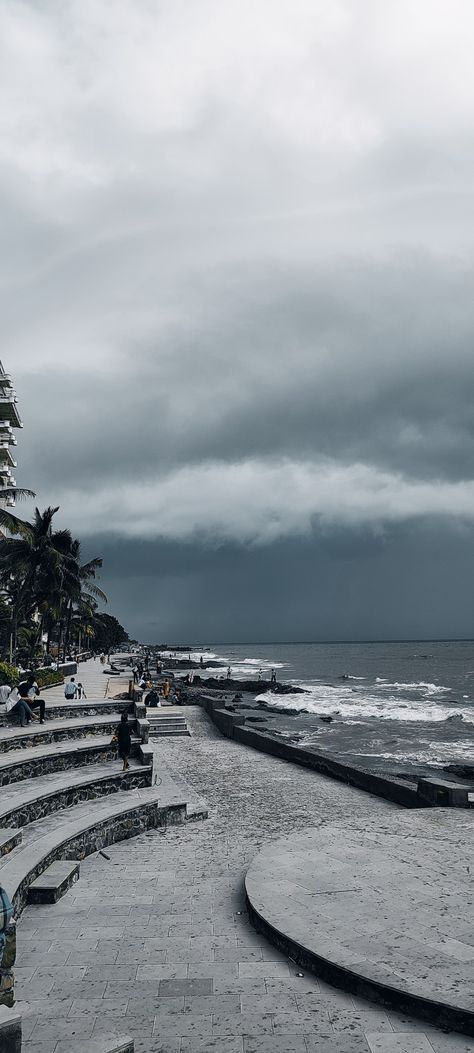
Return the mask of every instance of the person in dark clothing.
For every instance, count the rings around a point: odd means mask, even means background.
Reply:
[[[126,771],[129,767],[129,758],[131,750],[131,736],[128,721],[127,712],[122,712],[120,725],[116,729],[115,735],[118,745],[118,752],[120,757],[123,761],[123,771]]]
[[[33,676],[27,678],[18,685],[18,693],[20,700],[27,704],[31,710],[39,708],[40,718],[40,723],[43,724],[45,720],[45,701],[38,697],[40,694],[40,690]]]

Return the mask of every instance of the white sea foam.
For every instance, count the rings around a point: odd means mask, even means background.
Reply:
[[[446,693],[450,691],[450,688],[441,685],[420,681],[422,682],[385,682],[385,687],[389,689],[394,689],[398,691],[414,691],[429,695]]]
[[[402,761],[418,764],[423,763],[439,766],[445,766],[447,759],[451,762],[457,760],[462,762],[471,757],[473,746],[472,741],[450,742],[439,741],[429,742],[422,742],[413,748],[403,745],[399,750],[391,752],[387,751],[360,751],[359,749],[347,750],[338,749],[338,754],[354,756],[361,758],[379,759],[392,761],[396,759],[398,764]],[[302,740],[302,745],[311,744],[309,738]]]
[[[457,718],[474,724],[474,707],[458,707],[422,700],[401,699],[398,694],[374,694],[369,691],[352,689],[348,687],[324,685],[320,684],[311,686],[304,682],[300,682],[295,685],[305,688],[305,694],[277,694],[266,692],[259,695],[257,700],[263,702],[271,708],[276,707],[293,711],[336,716],[356,722],[362,722],[368,718],[376,718],[380,720],[397,720],[405,722],[441,722],[451,718]]]

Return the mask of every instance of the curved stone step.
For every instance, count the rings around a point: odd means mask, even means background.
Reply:
[[[128,772],[121,772],[121,762],[117,760],[117,767],[113,761],[107,764],[89,765],[85,770],[81,768],[70,769],[11,784],[3,787],[0,797],[0,827],[23,827],[45,816],[62,809],[71,807],[82,801],[95,799],[118,791],[151,785],[153,769],[151,765],[143,765],[132,761]],[[2,843],[0,830],[0,856],[2,853]]]
[[[0,753],[4,753],[25,748],[29,746],[40,746],[47,743],[59,742],[65,739],[77,739],[90,736],[108,734],[112,735],[118,723],[117,714],[109,714],[104,716],[100,715],[92,717],[60,718],[53,720],[47,719],[43,726],[36,722],[25,728],[14,727],[4,728],[0,737]]]
[[[467,810],[438,809],[432,812],[389,813],[385,821],[368,822],[366,816],[306,830],[269,844],[254,857],[245,880],[250,919],[283,953],[334,985],[408,1013],[418,1015],[443,1028],[474,1034],[474,896],[471,879],[474,814]]]
[[[0,883],[7,891],[18,915],[26,904],[29,884],[57,859],[79,859],[110,844],[132,837],[148,829],[184,823],[186,819],[186,804],[182,792],[172,780],[165,779],[160,785],[121,792],[95,801],[93,811],[88,802],[81,803],[62,813],[55,813],[33,823],[23,831],[23,843],[0,861]]]
[[[0,857],[7,854],[22,841],[22,831],[14,827],[10,827],[6,829],[0,828]]]
[[[47,719],[62,717],[73,718],[76,716],[91,716],[99,715],[117,714],[118,719],[125,706],[131,705],[129,701],[118,699],[84,699],[76,702],[64,701],[55,701],[50,705],[46,696],[46,715]]]
[[[87,741],[80,739],[57,743],[52,748],[51,744],[0,754],[0,787],[25,779],[34,778],[38,776],[90,764],[95,764],[99,761],[110,761],[117,758],[116,746],[111,744],[111,734],[101,737],[92,737]],[[132,758],[140,752],[140,740],[132,735]]]

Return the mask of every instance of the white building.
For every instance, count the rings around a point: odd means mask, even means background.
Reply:
[[[13,473],[17,463],[13,456],[17,441],[14,430],[24,427],[17,409],[17,399],[10,375],[6,373],[0,361],[0,501],[2,501],[2,490],[14,488],[16,483]],[[3,505],[15,505],[13,496],[3,497]]]

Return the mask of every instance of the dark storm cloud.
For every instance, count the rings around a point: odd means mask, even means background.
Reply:
[[[374,539],[372,532],[340,530],[330,537],[315,536],[301,541],[288,540],[260,550],[228,545],[218,549],[154,542],[135,545],[103,536],[88,540],[89,551],[103,551],[107,567],[107,584],[111,608],[121,616],[134,636],[149,641],[220,642],[262,640],[401,639],[427,639],[465,636],[469,631],[472,607],[471,585],[465,569],[472,559],[472,532],[432,520],[415,522]]]

